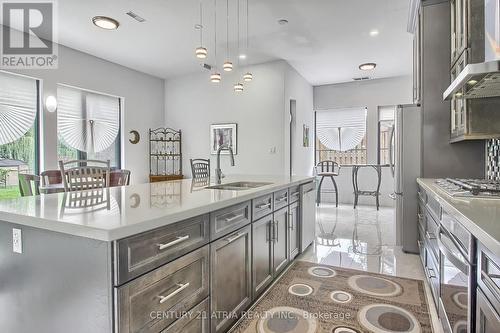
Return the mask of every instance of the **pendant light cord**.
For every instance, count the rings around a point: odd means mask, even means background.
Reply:
[[[226,57],[228,61],[229,59],[229,0],[226,0]]]
[[[237,51],[238,57],[237,63],[239,68],[240,62],[240,56],[239,58],[240,50],[240,0],[237,0]]]
[[[214,0],[214,67],[215,71],[213,72],[217,72],[217,0]]]
[[[199,22],[200,26],[200,46],[203,46],[203,22],[202,5],[202,0],[201,0],[199,5],[200,7],[200,24]]]

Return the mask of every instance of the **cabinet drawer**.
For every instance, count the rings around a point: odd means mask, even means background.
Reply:
[[[210,328],[209,321],[210,316],[209,311],[209,297],[199,304],[192,309],[191,309],[165,330],[161,331],[161,333],[209,333]]]
[[[423,203],[425,205],[427,202],[427,195],[425,190],[418,184],[418,195],[419,201]]]
[[[438,307],[439,293],[439,271],[438,267],[437,262],[434,257],[430,252],[431,251],[426,251],[426,265],[424,270],[425,274],[430,286],[434,302],[437,308]]]
[[[170,325],[185,312],[209,296],[209,249],[208,245],[203,247],[128,283],[116,289],[117,305],[118,312],[117,321],[120,333],[129,332],[160,332]],[[152,316],[151,313],[162,313],[158,316]]]
[[[251,222],[250,201],[242,203],[210,213],[210,218],[211,240],[215,240],[248,224]]]
[[[252,221],[255,221],[273,212],[273,195],[269,194],[252,200]]]
[[[490,251],[485,248],[482,244],[478,244],[478,259],[477,280],[479,285],[489,300],[497,311],[500,312],[500,259],[498,255],[496,256]]]
[[[432,196],[428,196],[426,205],[427,211],[431,214],[435,221],[439,222],[441,218],[441,206],[439,202]]]
[[[287,206],[288,204],[288,189],[284,189],[286,190],[282,190],[275,192],[274,193],[274,209],[275,211],[282,208]]]
[[[298,186],[293,186],[295,187],[290,187],[288,192],[289,194],[289,203],[297,202],[299,200],[300,196],[300,187]]]
[[[485,295],[480,288],[477,288],[476,307],[476,332],[481,333],[498,333],[500,326],[500,317],[499,308],[494,306],[489,301]]]
[[[115,246],[117,262],[117,275],[115,283],[120,285],[138,276],[154,269],[206,244],[209,242],[209,219],[208,214],[188,220],[179,222],[168,226],[143,233],[132,237],[117,241]]]
[[[471,251],[472,237],[471,233],[459,222],[453,217],[444,210],[442,212],[442,218],[441,223],[447,231],[451,234],[453,238],[459,245],[469,261]]]
[[[426,219],[425,240],[426,242],[430,248],[429,250],[431,251],[435,258],[439,258],[439,252],[437,236],[438,232],[438,224],[434,219],[431,214],[427,211],[426,215]]]

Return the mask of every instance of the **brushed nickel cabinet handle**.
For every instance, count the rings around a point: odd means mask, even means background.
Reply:
[[[290,221],[289,225],[289,229],[294,230],[293,217],[293,213],[289,213],[289,221]]]
[[[165,244],[157,244],[157,245],[159,248],[159,250],[163,250],[177,244],[182,242],[190,238],[190,235],[186,235],[184,236],[180,236],[176,238],[176,240],[170,242]]]
[[[275,200],[278,202],[282,202],[286,200],[287,200],[287,196],[284,196]]]
[[[279,242],[279,225],[278,221],[274,221],[275,229],[275,241],[278,242]]]
[[[243,214],[239,214],[234,216],[230,218],[226,218],[225,221],[228,222],[232,222],[241,218],[245,216],[245,214],[241,213]]]
[[[265,203],[261,204],[255,207],[258,209],[262,209],[268,207],[272,206],[271,205],[271,203]]]
[[[437,239],[436,235],[433,233],[429,233],[427,230],[426,233],[426,237],[430,240],[432,240]]]
[[[231,237],[226,238],[226,241],[229,243],[231,243],[236,240],[240,238],[246,234],[244,233],[237,233],[237,234]]]
[[[179,287],[176,290],[166,296],[160,296],[162,295],[156,296],[160,299],[159,302],[161,304],[165,302],[182,291],[188,287],[189,287],[190,283],[187,283],[183,284],[175,284]]]
[[[427,268],[428,276],[428,278],[433,279],[431,278],[436,278],[436,275],[434,273],[434,269],[432,268]]]

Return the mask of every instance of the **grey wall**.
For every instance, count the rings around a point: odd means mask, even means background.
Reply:
[[[367,107],[367,153],[368,163],[377,163],[378,123],[378,107],[411,103],[412,97],[412,80],[409,76],[380,79],[320,86],[314,87],[314,110],[350,107]],[[339,200],[343,203],[353,203],[353,187],[351,179],[352,168],[343,168],[337,180],[339,188]],[[393,191],[393,177],[388,169],[384,168],[382,173],[381,196],[381,205],[389,206],[393,205],[393,201],[387,196]],[[368,170],[359,173],[359,183],[369,189],[374,189],[374,173]],[[360,204],[373,204],[375,199],[360,197]],[[333,201],[334,197],[328,194],[324,196],[325,201]],[[324,181],[328,183],[326,189],[330,188],[330,182]]]
[[[57,84],[62,83],[86,89],[122,97],[124,102],[123,114],[122,149],[122,167],[126,168],[131,170],[132,182],[138,183],[147,181],[149,173],[148,154],[148,129],[152,127],[159,127],[164,125],[164,79],[157,78],[63,46],[59,46],[59,67],[55,70],[23,70],[14,72],[40,79],[42,83],[42,101],[49,95],[56,95]],[[57,113],[49,113],[44,109],[42,113],[42,131],[43,141],[41,145],[44,149],[42,159],[41,170],[58,168],[57,163]],[[128,132],[133,129],[138,131],[141,135],[141,140],[139,144],[133,146],[128,140]]]
[[[235,157],[235,167],[231,167],[227,156],[221,157],[223,172],[227,174],[283,174],[288,172],[285,153],[288,149],[287,133],[288,129],[288,99],[297,98],[297,111],[300,116],[300,121],[306,121],[312,128],[312,87],[283,60],[252,66],[248,70],[254,74],[253,82],[245,84],[244,93],[234,93],[233,85],[242,73],[224,73],[221,84],[210,83],[208,72],[171,79],[166,82],[165,95],[166,125],[183,131],[183,161],[184,175],[189,178],[191,174],[189,158],[212,158],[212,173],[215,166],[215,156],[210,156],[210,125],[217,123],[238,123],[238,153]],[[312,159],[312,150],[299,147],[298,142],[294,142],[295,148],[305,161]],[[295,170],[297,174],[306,174],[308,168],[301,163]]]

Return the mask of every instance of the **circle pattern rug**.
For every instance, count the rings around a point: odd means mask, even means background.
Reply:
[[[425,292],[424,282],[420,280],[402,278],[306,262],[297,260],[293,262],[272,286],[262,294],[257,296],[258,300],[250,310],[245,312],[237,326],[232,329],[231,333],[385,333],[433,333]]]
[[[386,278],[376,276],[366,275],[353,275],[348,280],[348,285],[353,289],[359,292],[374,296],[391,297],[399,295],[402,291],[402,287],[397,283],[393,281]]]
[[[413,333],[417,333],[421,332],[420,324],[416,318],[411,313],[404,309],[397,306],[386,304],[371,304],[362,308],[358,314],[358,319],[361,325],[368,330],[378,333],[391,333],[396,332]]]
[[[317,277],[326,278],[333,277],[337,274],[336,273],[333,269],[326,267],[320,266],[317,266],[309,268],[308,273],[313,276]]]
[[[353,298],[352,294],[349,293],[344,291],[339,290],[335,290],[337,291],[333,291],[330,295],[330,297],[334,302],[339,303],[347,303],[351,302]]]
[[[342,326],[340,326],[333,329],[332,333],[360,333],[354,329],[348,327]]]
[[[462,309],[467,309],[468,307],[468,296],[467,292],[461,292],[461,291],[454,294],[453,293],[452,299],[456,306],[457,306]]]
[[[306,311],[291,307],[275,307],[266,312],[264,316],[259,321],[257,327],[257,333],[315,333],[317,324],[315,319],[310,315]]]
[[[297,283],[299,284],[294,284],[289,287],[288,292],[291,294],[298,296],[305,296],[309,295],[313,293],[313,288],[310,286],[306,284]]]

